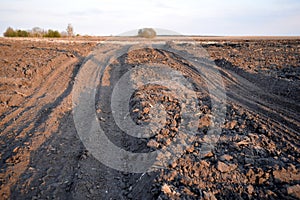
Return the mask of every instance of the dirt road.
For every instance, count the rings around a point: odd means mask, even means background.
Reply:
[[[110,140],[116,145],[130,152],[145,153],[167,148],[180,134],[180,128],[184,123],[182,112],[188,101],[184,102],[176,95],[170,93],[167,88],[157,85],[147,85],[139,87],[131,96],[129,106],[130,116],[135,123],[147,125],[151,117],[151,110],[154,105],[161,104],[167,113],[164,125],[150,138],[136,138],[124,133],[116,123],[110,106],[113,89],[125,73],[142,65],[159,63],[181,72],[185,78],[192,83],[198,101],[197,119],[199,123],[192,142],[168,166],[144,173],[129,173],[110,168],[100,162],[87,150],[79,136],[74,123],[72,107],[72,93],[77,76],[91,57],[91,53],[95,48],[104,53],[120,47],[120,42],[102,42],[98,40],[35,40],[8,39],[0,38],[0,176],[0,199],[196,199],[300,199],[300,65],[300,41],[296,38],[263,39],[259,38],[245,39],[224,38],[216,40],[209,38],[178,39],[172,44],[174,49],[188,50],[202,46],[215,64],[224,85],[226,97],[225,116],[222,124],[212,123],[215,111],[212,102],[223,100],[211,94],[202,74],[196,70],[192,63],[174,53],[155,48],[147,48],[130,51],[114,60],[104,71],[97,89],[95,109],[101,126]],[[203,155],[201,150],[210,128],[220,126],[221,133],[213,149]],[[138,85],[140,77],[152,75],[149,71],[142,71],[131,77],[132,82]],[[210,79],[212,85],[218,80]],[[155,41],[164,45],[164,40]],[[191,100],[192,96],[186,96],[186,100]]]

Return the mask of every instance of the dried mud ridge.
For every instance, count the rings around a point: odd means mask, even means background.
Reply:
[[[172,144],[172,140],[176,135],[181,124],[181,112],[183,104],[165,88],[157,85],[147,85],[139,89],[132,95],[130,103],[130,117],[138,124],[147,124],[150,118],[149,109],[158,102],[164,105],[167,114],[165,126],[153,137],[146,139],[137,139],[122,132],[114,122],[109,104],[112,88],[123,74],[136,66],[149,63],[161,63],[180,71],[193,83],[199,102],[199,125],[195,140],[183,154],[165,169],[159,169],[155,172],[139,174],[121,172],[107,167],[95,159],[86,149],[78,137],[72,115],[72,90],[75,78],[85,59],[98,43],[94,42],[71,42],[23,41],[0,39],[0,100],[1,106],[0,115],[0,199],[190,199],[300,199],[300,103],[300,73],[299,68],[300,44],[299,40],[286,40],[220,41],[209,44],[202,44],[218,67],[225,85],[227,98],[225,122],[222,126],[222,132],[214,150],[201,157],[201,147],[203,138],[207,133],[208,127],[213,125],[210,121],[212,110],[210,97],[201,76],[194,71],[192,65],[184,59],[172,53],[152,48],[132,51],[116,59],[104,73],[97,95],[96,111],[101,125],[112,142],[128,151],[137,152],[153,151]],[[117,47],[113,44],[98,44],[105,51]],[[184,48],[192,48],[191,44],[179,44]]]

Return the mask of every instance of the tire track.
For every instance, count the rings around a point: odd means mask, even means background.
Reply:
[[[24,109],[17,110],[5,118],[8,123],[10,118],[16,118],[12,123],[7,126],[1,134],[1,140],[10,144],[9,148],[1,150],[2,154],[1,159],[1,169],[0,180],[6,184],[2,185],[0,191],[0,195],[10,197],[10,185],[14,185],[17,181],[19,177],[25,170],[28,166],[30,159],[30,152],[35,151],[51,134],[56,132],[59,124],[58,123],[59,120],[65,112],[71,110],[71,103],[70,94],[73,80],[79,68],[80,63],[78,59],[74,58],[69,60],[64,64],[60,66],[49,75],[46,80],[37,91],[32,96],[28,102],[26,102],[23,108],[31,108],[21,115],[17,115]],[[14,133],[13,138],[10,133],[15,129],[16,124],[19,124],[17,129]],[[73,67],[77,62],[77,67]],[[13,162],[13,165],[8,164]]]

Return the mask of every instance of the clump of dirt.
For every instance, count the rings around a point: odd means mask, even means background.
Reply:
[[[170,138],[166,137],[174,137],[178,129],[180,118],[180,113],[181,109],[178,100],[169,95],[168,93],[164,92],[164,88],[160,86],[153,86],[149,87],[142,88],[139,92],[135,93],[132,99],[132,104],[131,108],[132,118],[138,125],[141,124],[149,123],[151,119],[150,114],[151,107],[157,103],[160,103],[164,107],[167,114],[166,119],[165,128],[161,129],[155,136],[155,139],[158,141],[150,140],[147,145],[154,148],[163,147],[160,145],[168,145]]]
[[[197,152],[198,144],[195,143],[192,151],[183,156],[170,166],[170,168],[162,171],[160,175],[156,180],[155,191],[157,191],[157,195],[161,195],[165,198],[178,198],[176,199],[186,198],[197,199],[199,196],[205,199],[230,199],[234,198],[249,199],[263,199],[282,198],[286,200],[289,188],[299,184],[299,150],[295,150],[293,135],[284,145],[280,141],[283,135],[277,135],[275,126],[270,123],[266,124],[261,117],[253,115],[243,108],[236,105],[232,106],[228,105],[227,121],[224,126],[216,149],[203,159],[199,159],[199,155]],[[168,185],[171,191],[167,192],[163,189],[163,185]],[[297,197],[296,192],[293,197]]]
[[[191,144],[184,149],[180,157],[175,157],[166,168],[157,168],[155,172],[135,173],[121,172],[103,165],[84,147],[77,134],[72,115],[72,104],[71,91],[77,74],[88,55],[96,45],[105,52],[118,47],[117,44],[99,44],[95,41],[83,41],[77,42],[40,40],[36,41],[7,39],[0,39],[0,102],[1,106],[0,115],[0,195],[1,199],[71,199],[232,199],[300,199],[300,147],[299,136],[300,132],[299,77],[299,40],[282,40],[220,41],[210,44],[202,44],[216,64],[225,85],[227,102],[225,119],[219,140],[213,150],[202,156],[201,151],[203,140],[212,124],[212,111],[211,98],[201,75],[194,71],[191,63],[173,53],[153,48],[134,50],[116,59],[105,71],[97,94],[95,107],[100,124],[112,142],[125,150],[139,153],[160,150],[172,145],[173,140],[179,133],[183,118],[182,111],[185,104],[165,87],[158,85],[146,85],[141,87],[132,94],[129,104],[130,117],[137,125],[146,125],[151,122],[153,106],[161,104],[166,114],[165,125],[149,138],[136,138],[126,134],[115,124],[110,105],[112,90],[122,75],[140,65],[147,64],[160,63],[179,71],[193,84],[198,100],[199,109],[196,114],[199,123]],[[185,49],[194,47],[183,41],[180,46]],[[139,77],[133,77],[132,81],[137,81]]]

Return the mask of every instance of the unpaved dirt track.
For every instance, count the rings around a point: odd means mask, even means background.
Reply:
[[[129,52],[119,58],[105,71],[97,97],[98,101],[96,107],[100,123],[113,142],[127,150],[135,152],[154,150],[170,144],[180,125],[180,117],[181,105],[175,96],[170,96],[159,86],[149,86],[142,88],[133,95],[131,103],[131,117],[138,124],[147,123],[149,107],[157,102],[164,104],[168,113],[166,126],[152,139],[137,139],[124,134],[115,124],[108,104],[113,86],[125,72],[138,65],[150,63],[161,63],[180,71],[194,83],[200,102],[198,133],[196,139],[180,158],[176,160],[167,168],[144,174],[124,173],[107,167],[99,162],[87,151],[77,135],[72,114],[72,91],[75,78],[85,59],[95,46],[108,50],[116,47],[115,45],[81,40],[76,42],[39,40],[38,41],[6,39],[1,38],[0,43],[0,104],[0,199],[225,199],[300,199],[300,67],[300,43],[299,39],[262,40],[258,38],[247,40],[232,40],[204,41],[202,45],[216,63],[225,85],[227,100],[225,121],[220,138],[214,150],[203,158],[200,157],[201,143],[210,125],[211,107],[209,95],[201,78],[186,60],[171,53],[151,48]],[[184,48],[191,48],[190,44],[180,44]]]

